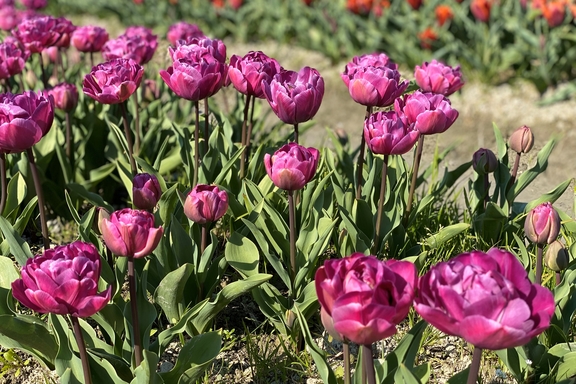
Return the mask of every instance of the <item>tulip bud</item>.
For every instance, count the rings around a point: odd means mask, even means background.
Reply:
[[[524,125],[514,131],[509,140],[509,145],[511,149],[518,153],[525,153],[529,152],[532,148],[534,143],[534,136],[530,128]]]
[[[198,184],[189,193],[184,204],[184,213],[190,220],[201,225],[217,221],[225,214],[228,208],[228,197],[226,191],[220,189],[216,186],[212,185]]]
[[[307,148],[294,143],[290,143],[285,145],[275,152],[272,156],[268,154],[264,155],[264,163],[267,173],[277,187],[284,190],[293,191],[302,189],[315,175],[318,163],[319,155],[319,151],[314,148]]]
[[[75,84],[66,83],[62,83],[47,91],[48,93],[54,97],[55,107],[66,112],[70,112],[77,106],[78,100],[78,92],[77,88]]]
[[[529,212],[526,218],[524,229],[528,239],[534,243],[541,244],[551,244],[558,236],[560,229],[560,217],[550,202],[546,202],[537,206]]]
[[[133,179],[133,194],[132,199],[134,204],[138,209],[147,210],[149,211],[154,209],[160,198],[162,193],[157,177],[147,173],[142,173],[136,175]]]
[[[498,160],[493,152],[489,149],[481,148],[475,152],[473,156],[473,160],[472,164],[474,169],[479,175],[483,175],[489,173],[493,173],[497,169],[498,165]]]
[[[544,261],[547,267],[554,271],[558,272],[562,270],[567,268],[569,261],[569,256],[567,250],[561,242],[556,240],[547,247],[546,252],[544,256]]]

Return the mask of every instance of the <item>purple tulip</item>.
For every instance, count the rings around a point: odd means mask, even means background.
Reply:
[[[481,148],[473,154],[472,163],[473,168],[479,175],[483,175],[495,172],[498,166],[498,160],[496,156],[490,149]]]
[[[561,222],[558,214],[550,202],[546,202],[535,207],[529,212],[526,218],[524,228],[527,238],[534,243],[541,244],[550,244],[555,241],[559,234]]]
[[[373,153],[386,155],[403,154],[411,150],[419,136],[419,132],[415,130],[413,124],[407,124],[396,112],[378,112],[373,114],[365,121],[364,128],[364,137],[368,146]]]
[[[47,91],[54,99],[55,107],[66,112],[72,111],[77,105],[79,96],[77,87],[75,84],[67,83],[60,83],[53,88]]]
[[[79,52],[99,52],[110,37],[105,29],[97,26],[88,25],[86,26],[78,27],[73,33],[71,39],[71,43]]]
[[[0,44],[0,79],[6,79],[17,74],[20,74],[24,68],[28,56],[25,51],[21,50],[16,44],[5,42]]]
[[[25,306],[39,313],[49,313],[79,317],[90,317],[105,307],[111,298],[113,287],[109,286],[105,291],[98,293],[98,283],[101,270],[100,257],[94,245],[79,241],[46,250],[44,254],[28,259],[21,271],[22,278],[12,282],[12,295]]]
[[[10,7],[14,6],[15,3],[14,0],[0,0],[0,8],[7,7],[11,6]]]
[[[458,116],[458,111],[452,108],[449,100],[442,95],[430,93],[423,93],[419,91],[415,91],[414,93],[397,99],[394,104],[394,109],[405,116],[409,124],[415,124],[415,129],[424,135],[430,135],[444,132],[452,125]]]
[[[313,147],[307,148],[292,142],[283,146],[272,155],[265,154],[264,159],[264,164],[268,175],[272,180],[276,187],[289,191],[301,190],[315,175],[319,158],[319,151]]]
[[[47,5],[47,0],[20,0],[20,1],[25,8],[30,9],[36,10],[38,9],[45,8]]]
[[[359,56],[355,56],[352,61],[346,64],[345,69],[341,76],[343,80],[347,87],[349,86],[349,82],[350,78],[357,69],[362,68],[368,67],[381,68],[388,68],[394,70],[398,70],[398,65],[391,60],[385,53],[372,53],[370,54],[366,54]]]
[[[184,21],[180,21],[170,26],[167,33],[167,39],[174,47],[180,39],[186,41],[196,38],[204,38],[205,36],[199,27],[195,24],[188,23]]]
[[[346,258],[328,260],[317,271],[315,277],[316,292],[322,309],[326,316],[331,317],[333,330],[345,339],[361,345],[369,345],[392,335],[396,333],[396,325],[406,317],[412,304],[414,296],[414,290],[418,280],[416,269],[413,263],[393,260],[381,261],[374,257],[356,253]],[[330,325],[327,318],[322,323]]]
[[[258,98],[264,98],[264,92],[262,88],[262,80],[270,82],[275,75],[281,72],[281,65],[274,59],[269,57],[260,51],[251,51],[243,57],[233,55],[230,60],[230,65],[228,71],[228,78],[236,89],[241,93],[247,95],[254,96]]]
[[[19,12],[15,7],[11,6],[4,6],[0,8],[0,29],[5,31],[9,31],[16,27],[21,20],[21,17]]]
[[[525,153],[529,152],[532,148],[534,143],[534,135],[529,127],[524,125],[514,131],[510,137],[509,141],[509,145],[511,149],[518,153]]]
[[[141,65],[148,63],[152,58],[157,47],[157,42],[152,44],[140,36],[136,36],[128,37],[122,34],[119,38],[106,41],[102,47],[102,55],[105,60],[110,60],[119,58],[130,59]]]
[[[22,20],[12,32],[12,33],[23,45],[25,49],[32,53],[40,53],[45,48],[55,46],[61,37],[57,30],[57,26],[59,23],[58,19],[51,16],[37,16],[39,17],[30,18]]]
[[[178,41],[176,49],[169,47],[169,53],[173,61],[180,59],[191,59],[199,55],[199,51],[202,56],[207,53],[216,60],[222,63],[226,63],[227,54],[226,53],[226,46],[221,40],[208,38],[204,37],[205,38],[194,38],[184,41]]]
[[[95,66],[90,73],[85,76],[83,83],[83,92],[100,103],[107,104],[115,104],[123,102],[129,98],[136,90],[139,86],[143,75],[143,69],[140,65],[133,61],[128,59],[115,59]]]
[[[228,208],[228,197],[226,191],[220,189],[216,186],[212,185],[198,184],[189,192],[184,204],[184,213],[190,220],[201,225],[214,222],[220,219],[226,212]]]
[[[430,63],[426,62],[421,65],[423,66],[416,66],[414,75],[417,84],[423,91],[448,96],[452,94],[463,87],[464,83],[463,77],[459,66],[454,68],[433,59]]]
[[[553,295],[548,289],[531,283],[525,270],[513,254],[499,249],[492,249],[486,253],[476,251],[462,254],[446,262],[441,262],[432,267],[420,280],[414,307],[421,317],[442,332],[459,337],[481,349],[499,350],[523,345],[549,327],[555,308]]]
[[[101,211],[102,214],[99,223],[99,228],[106,246],[117,256],[124,256],[137,258],[141,258],[151,254],[160,242],[163,232],[163,227],[154,228],[154,215],[146,211],[126,208],[108,215]]]
[[[150,211],[154,209],[160,199],[162,193],[160,185],[156,176],[146,173],[138,173],[133,179],[132,199],[134,204],[138,209]]]
[[[0,94],[0,152],[7,153],[15,153],[22,152],[30,148],[39,141],[51,128],[54,116],[54,101],[52,97],[41,93],[37,94],[31,91],[27,91],[22,94]]]
[[[371,57],[357,60],[358,64],[350,63],[346,66],[344,73],[341,76],[349,91],[350,95],[354,101],[362,105],[373,107],[384,107],[393,104],[395,99],[403,94],[410,82],[406,81],[400,81],[401,76],[394,63],[382,59]]]
[[[263,80],[262,87],[266,98],[275,114],[286,124],[296,124],[305,122],[314,117],[320,107],[324,93],[324,81],[317,70],[309,67],[303,67],[300,72],[288,71],[283,71],[275,75],[270,82]]]
[[[70,45],[70,40],[71,36],[76,29],[72,22],[63,17],[59,17],[56,19],[56,23],[54,32],[58,34],[58,39],[55,44],[56,47],[63,48],[68,48]]]

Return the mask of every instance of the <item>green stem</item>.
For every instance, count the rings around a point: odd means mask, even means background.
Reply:
[[[135,276],[134,263],[134,258],[128,255],[128,279],[130,296],[130,300],[132,316],[133,339],[136,367],[140,366],[142,359],[142,349],[141,345],[139,323],[137,303],[136,280]]]
[[[194,152],[195,164],[194,171],[192,187],[197,184],[198,180],[199,162],[200,164],[199,155],[199,102],[194,100],[195,112],[195,130],[194,134],[195,148]]]
[[[408,224],[409,219],[413,201],[420,163],[423,151],[424,135],[420,135],[418,140],[416,152],[413,165],[411,182],[408,200],[404,217],[404,227]]]
[[[138,154],[140,153],[141,143],[141,133],[140,118],[139,107],[138,96],[138,92],[134,92],[133,96],[132,97],[134,102],[135,114],[135,144],[134,151],[137,155]]]
[[[41,71],[41,78],[43,85],[45,89],[49,89],[48,84],[46,77],[46,73],[44,65],[43,60],[42,54],[40,52],[39,56]]]
[[[539,285],[541,285],[542,280],[543,264],[543,249],[544,245],[539,243],[537,245],[537,255],[536,266],[535,283]]]
[[[478,348],[479,347],[474,347],[473,358],[472,362],[470,366],[467,384],[475,384],[477,381],[479,373],[480,365],[482,354],[482,349]]]
[[[209,138],[209,117],[208,119],[209,113],[209,100],[207,97],[204,101],[205,110],[204,111],[205,124],[204,125],[204,154],[206,154],[207,153],[209,148],[208,144]]]
[[[290,267],[291,269],[290,274],[292,278],[292,288],[291,286],[292,295],[294,295],[294,282],[296,274],[296,239],[295,216],[295,207],[294,200],[293,191],[288,191],[289,213],[290,240]]]
[[[202,232],[201,237],[202,235],[201,243],[201,247],[200,256],[202,256],[205,250],[207,245],[208,233],[208,225],[210,224],[204,224],[206,225],[202,225]]]
[[[250,113],[249,124],[247,133],[246,138],[246,143],[247,147],[246,152],[245,158],[246,156],[246,163],[248,160],[250,155],[251,147],[251,139],[252,135],[253,127],[255,104],[256,97],[253,97],[251,103],[251,108]]]
[[[0,152],[0,183],[1,187],[0,208],[0,215],[2,215],[6,204],[7,196],[7,187],[6,164],[6,160],[5,153]]]
[[[295,123],[294,126],[294,141],[297,145],[299,142],[299,136],[298,123]]]
[[[124,124],[124,128],[129,154],[129,159],[131,168],[132,176],[133,178],[137,173],[137,169],[133,153],[133,145],[132,138],[127,116],[126,107],[126,101],[121,103],[120,102],[120,107],[123,118]]]
[[[361,199],[361,194],[363,179],[363,168],[364,162],[365,148],[366,144],[364,136],[364,127],[362,127],[360,150],[357,166],[357,171],[356,194],[356,199]],[[365,121],[368,119],[372,112],[372,107],[366,106]]]
[[[375,233],[375,241],[373,250],[373,254],[377,254],[379,249],[380,243],[380,230],[382,218],[386,187],[387,167],[389,155],[384,155],[383,165],[382,171],[380,191],[379,202],[377,214],[376,226]]]
[[[40,214],[41,226],[44,248],[46,250],[50,248],[50,241],[49,237],[44,202],[43,190],[42,187],[32,148],[28,148],[26,151],[28,159],[29,159],[30,167],[38,199],[38,206]]]
[[[70,316],[73,327],[74,332],[80,355],[82,364],[84,380],[84,384],[91,384],[92,382],[88,357],[84,340],[80,324],[78,318],[74,316]]]
[[[364,370],[366,373],[366,377],[368,384],[376,384],[374,365],[372,354],[372,350],[371,345],[362,345],[362,355]]]
[[[74,182],[74,159],[73,142],[72,133],[71,120],[69,112],[65,112],[66,132],[66,153],[69,160],[72,175],[71,182]]]
[[[246,100],[244,108],[244,117],[241,134],[241,147],[245,149],[243,149],[243,153],[240,160],[240,178],[244,178],[245,170],[245,163],[246,159],[245,155],[246,151],[246,133],[248,122],[248,118],[249,110],[251,95],[247,94],[246,96]]]
[[[350,358],[350,354],[349,343],[347,342],[343,342],[344,367],[344,384],[349,384],[351,383],[351,379]]]

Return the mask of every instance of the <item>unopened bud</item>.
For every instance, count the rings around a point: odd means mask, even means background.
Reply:
[[[495,155],[490,149],[481,148],[475,152],[473,156],[473,160],[472,164],[474,169],[477,173],[481,175],[489,173],[493,173],[498,167],[498,160]]]
[[[569,258],[568,251],[560,241],[556,240],[549,245],[544,256],[544,261],[547,267],[554,271],[558,272],[562,270],[567,268],[569,262]]]
[[[529,152],[532,148],[534,143],[534,136],[530,128],[524,125],[514,131],[510,137],[509,141],[509,145],[511,149],[518,153],[525,153]]]

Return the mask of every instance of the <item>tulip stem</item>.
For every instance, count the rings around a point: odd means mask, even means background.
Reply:
[[[376,224],[375,233],[375,240],[373,252],[376,256],[378,252],[380,244],[380,230],[382,218],[383,208],[384,204],[386,187],[387,167],[389,155],[384,155],[384,160],[383,160],[381,181],[380,192],[378,207]]]
[[[536,268],[535,283],[539,285],[541,285],[542,280],[543,262],[543,250],[544,244],[538,243],[537,246],[537,253]]]
[[[194,135],[195,146],[194,153],[195,163],[192,186],[196,185],[198,181],[199,159],[199,142],[198,144],[199,136],[199,102],[195,100],[195,130]]]
[[[511,177],[509,183],[509,188],[513,185],[516,179],[520,161],[521,155],[521,153],[516,153],[516,156],[512,171],[511,172]]]
[[[413,165],[412,170],[412,176],[407,205],[403,220],[404,228],[408,224],[414,196],[418,174],[420,164],[423,150],[424,136],[420,135],[419,137]]]
[[[561,274],[559,271],[556,271],[555,274],[555,280],[556,286],[560,285],[562,279]]]
[[[295,123],[294,126],[294,141],[297,145],[299,142],[299,136],[298,123]]]
[[[74,182],[74,160],[73,143],[72,134],[71,121],[69,112],[65,112],[66,132],[66,153],[69,160],[71,171],[72,177],[71,182]]]
[[[129,159],[131,168],[132,176],[133,178],[137,173],[137,169],[133,154],[133,144],[129,125],[127,115],[125,102],[119,104],[120,106],[121,112],[123,116],[124,125],[124,129],[129,153]]]
[[[38,199],[38,206],[40,214],[41,227],[43,239],[44,249],[46,250],[50,248],[50,241],[49,237],[44,204],[44,199],[42,187],[37,167],[36,165],[32,148],[28,148],[26,151],[28,159],[29,159],[30,167]]]
[[[207,153],[209,148],[208,144],[209,138],[209,118],[208,120],[209,112],[209,100],[207,97],[204,101],[204,108],[205,106],[204,115],[205,120],[204,129],[204,154],[206,154]]]
[[[246,145],[247,138],[246,133],[248,122],[248,118],[250,103],[251,95],[247,93],[244,109],[244,118],[242,127],[241,138],[241,147],[245,149],[243,149],[243,153],[240,160],[240,178],[244,178],[245,170],[245,166],[246,156],[245,158],[246,150]]]
[[[209,224],[204,224],[206,225],[202,225],[202,230],[201,237],[202,235],[201,242],[201,246],[200,255],[201,257],[206,248],[207,244],[208,232],[208,228],[207,228]]]
[[[296,246],[295,231],[295,211],[294,198],[293,191],[288,191],[289,213],[290,241],[290,260],[292,283],[293,286],[294,282],[296,273]],[[294,294],[294,285],[291,289],[292,294]]]
[[[135,110],[135,142],[134,153],[139,154],[141,146],[141,135],[140,118],[139,107],[138,96],[138,92],[134,92],[133,97],[134,104]]]
[[[474,347],[473,356],[472,362],[469,369],[467,384],[473,384],[477,383],[479,372],[482,354],[482,349],[477,347]]]
[[[350,366],[350,351],[348,342],[343,342],[344,367],[344,384],[349,384],[351,383]]]
[[[44,65],[43,60],[42,54],[39,54],[39,58],[41,70],[41,78],[44,88],[47,89],[49,88],[48,83],[46,77],[46,73]]]
[[[362,355],[364,370],[365,371],[368,384],[376,384],[374,365],[371,345],[362,345]]]
[[[20,89],[20,93],[26,92],[25,91],[25,87],[23,77],[24,79],[24,75],[23,73],[19,76],[17,76],[19,83]]]
[[[129,256],[128,257],[128,276],[129,282],[130,300],[132,316],[133,340],[135,357],[136,367],[140,366],[142,359],[142,350],[140,336],[137,302],[136,283],[134,265],[134,258]]]
[[[356,195],[356,199],[361,199],[361,195],[363,179],[363,168],[364,162],[365,148],[366,144],[364,136],[363,127],[362,129],[360,151],[357,166],[357,172]],[[372,106],[366,106],[365,121],[368,119],[372,112]]]
[[[84,380],[84,384],[91,384],[92,382],[88,357],[84,340],[80,324],[78,318],[74,316],[70,316],[71,322],[72,323],[74,332],[80,355],[82,364]]]
[[[90,52],[90,56],[89,54],[90,59],[90,63],[91,67],[94,67],[94,63],[93,52]]]
[[[249,123],[248,129],[246,137],[246,147],[247,145],[246,153],[245,158],[246,156],[246,161],[248,161],[250,155],[251,145],[251,140],[253,128],[253,121],[254,117],[255,103],[256,97],[252,97],[250,114]]]
[[[7,187],[6,164],[6,160],[5,153],[0,152],[0,183],[1,187],[0,210],[0,216],[3,212],[6,204],[7,196]]]

